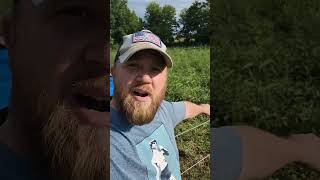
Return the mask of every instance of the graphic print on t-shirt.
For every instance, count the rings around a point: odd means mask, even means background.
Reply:
[[[136,147],[139,157],[142,162],[146,166],[148,173],[148,180],[181,180],[179,163],[178,159],[177,154],[173,145],[172,144],[168,134],[166,130],[162,124],[160,127],[153,132],[150,136],[146,138],[140,143],[136,145]]]

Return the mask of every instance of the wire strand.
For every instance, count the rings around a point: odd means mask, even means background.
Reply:
[[[210,155],[209,153],[208,155],[201,159],[201,160],[194,164],[183,172],[180,174],[182,175],[191,169],[196,166],[207,158],[211,156]]]
[[[174,137],[178,137],[184,134],[197,128],[211,121],[209,120],[196,126],[185,131],[181,133],[180,133]]]

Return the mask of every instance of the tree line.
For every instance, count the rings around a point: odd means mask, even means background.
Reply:
[[[110,38],[112,44],[118,44],[122,41],[122,36],[138,31],[142,29],[147,29],[160,36],[163,42],[168,45],[182,46],[195,45],[204,45],[209,44],[209,10],[210,12],[209,4],[209,0],[203,1],[194,1],[191,6],[182,10],[178,16],[176,10],[172,5],[166,5],[162,7],[154,1],[150,2],[146,8],[144,16],[144,19],[138,17],[133,10],[128,9],[127,0],[111,0],[111,14],[110,23],[111,27]]]

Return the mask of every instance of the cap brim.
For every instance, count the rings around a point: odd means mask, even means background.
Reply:
[[[149,49],[155,50],[160,53],[163,57],[165,61],[168,68],[171,68],[173,65],[171,57],[165,52],[162,49],[155,45],[148,42],[139,42],[141,43],[134,44],[123,54],[119,56],[119,59],[120,63],[124,63],[125,62],[129,59],[136,53],[139,51]]]

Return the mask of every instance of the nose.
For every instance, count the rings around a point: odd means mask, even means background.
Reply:
[[[150,74],[146,71],[140,70],[138,73],[137,77],[137,81],[142,82],[140,83],[147,84],[152,83],[152,78]]]
[[[83,57],[86,63],[91,64],[95,64],[100,66],[104,68],[105,72],[105,75],[107,75],[109,71],[110,63],[109,40],[105,37],[109,38],[109,34],[107,28],[107,24],[106,26],[105,20],[97,18],[90,28],[88,28],[89,32],[86,32],[85,40],[86,42],[85,53]]]

